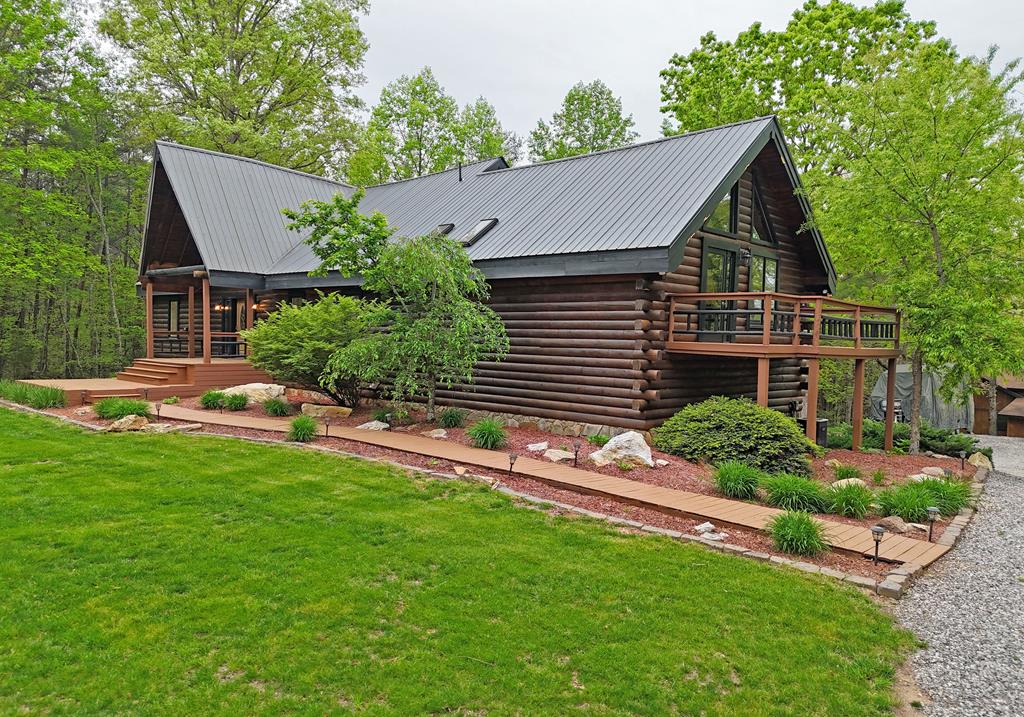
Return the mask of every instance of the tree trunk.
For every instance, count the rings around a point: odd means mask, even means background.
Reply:
[[[920,448],[921,408],[923,376],[923,361],[920,349],[915,349],[912,356],[912,385],[909,454],[919,454]]]
[[[986,392],[988,408],[988,435],[998,435],[998,408],[997,399],[998,395],[997,388],[997,378],[993,377],[986,381]]]
[[[427,421],[435,421],[435,398],[437,381],[435,377],[431,376],[427,382]]]

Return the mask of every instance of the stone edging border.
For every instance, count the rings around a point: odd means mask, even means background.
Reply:
[[[467,471],[462,474],[447,473],[326,447],[214,432],[191,432],[182,435],[228,438],[267,445],[282,446],[326,453],[378,463],[446,480],[462,480],[467,478],[486,483],[499,492],[532,504],[539,509],[549,506],[619,526],[701,545],[711,549],[760,561],[786,566],[812,574],[820,574],[858,587],[883,597],[899,598],[906,592],[924,568],[917,563],[907,563],[897,566],[878,581],[862,576],[749,549],[739,545],[709,540],[700,535],[693,535],[591,510],[513,490],[501,484],[500,480],[474,474]],[[965,507],[953,520],[935,543],[953,546],[976,513],[976,508]],[[0,399],[0,405],[19,411],[43,416],[97,432],[105,431],[102,427]],[[981,497],[989,471],[984,468],[978,468],[971,487],[973,500],[977,502]]]

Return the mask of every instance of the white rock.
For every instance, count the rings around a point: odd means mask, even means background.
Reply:
[[[916,483],[933,478],[934,477],[926,474],[920,473],[919,474],[915,474],[907,476],[907,481]]]
[[[374,420],[355,427],[359,429],[373,431],[384,431],[389,430],[390,426],[385,422]]]
[[[84,416],[88,415],[92,413],[92,409],[86,407],[82,407],[74,410],[74,415],[79,416]]]
[[[550,444],[546,441],[542,442],[529,444],[526,447],[527,450],[531,452],[542,452],[548,450]]]
[[[147,417],[130,414],[115,421],[104,430],[112,432],[141,431],[149,422]]]
[[[709,533],[715,531],[715,526],[710,522],[705,522],[701,524],[696,526],[695,529],[698,533],[704,534],[705,533]]]
[[[590,455],[589,459],[599,466],[604,466],[619,461],[624,461],[639,465],[654,466],[651,450],[641,434],[635,431],[629,431],[613,437],[604,447]]]
[[[866,486],[866,482],[860,479],[856,478],[849,478],[832,482],[830,486],[837,487],[841,487],[851,485]]]
[[[446,438],[448,434],[446,430],[442,428],[438,428],[432,430],[420,432],[422,433],[420,434],[430,438],[437,439],[442,439]]]
[[[303,403],[301,407],[301,413],[308,416],[316,418],[323,418],[327,417],[334,418],[345,418],[352,414],[352,408],[336,405],[323,405],[307,403]]]
[[[267,400],[275,398],[282,398],[285,393],[285,386],[278,384],[254,383],[249,383],[228,388],[223,390],[224,395],[245,394],[250,403],[262,403]]]
[[[976,452],[967,459],[967,463],[976,467],[992,470],[993,466],[992,462],[988,458],[984,453]]]
[[[728,536],[728,534],[723,532],[707,532],[702,534],[702,537],[707,540],[716,541],[721,541],[725,540]]]
[[[946,474],[944,468],[931,466],[929,467],[924,467],[919,470],[919,474],[922,474],[934,477],[945,477]]]
[[[665,467],[671,464],[670,463],[669,461],[664,459],[656,459],[655,461],[655,465],[659,467]]]
[[[165,423],[150,423],[141,428],[142,432],[147,433],[165,434],[172,433],[179,433],[196,431],[202,429],[203,424],[199,423],[173,424]]]
[[[928,532],[928,526],[918,523],[905,523],[910,528],[923,532]]]
[[[906,533],[909,529],[907,525],[902,519],[897,516],[888,516],[879,520],[877,524],[884,528],[888,532],[900,534]]]
[[[574,453],[565,450],[557,449],[548,449],[543,454],[544,458],[557,463],[564,461],[572,460],[574,457]]]

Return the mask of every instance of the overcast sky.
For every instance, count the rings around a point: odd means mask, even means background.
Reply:
[[[613,2],[598,0],[371,0],[370,14],[361,21],[370,46],[365,68],[367,82],[359,92],[369,106],[377,102],[381,87],[402,74],[411,74],[429,64],[446,90],[462,104],[481,94],[494,104],[505,127],[525,136],[540,117],[549,118],[572,83],[600,78],[622,98],[625,111],[633,114],[642,139],[660,136],[659,73],[673,53],[685,53],[697,45],[700,35],[712,29],[722,39],[731,39],[757,19],[770,29],[780,29],[803,0],[638,0]],[[939,34],[949,38],[966,54],[983,54],[991,43],[999,46],[1002,62],[1024,55],[1024,2],[1020,0],[909,0],[906,5],[914,18],[936,20]]]

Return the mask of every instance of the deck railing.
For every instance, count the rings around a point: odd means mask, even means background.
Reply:
[[[154,347],[157,354],[164,357],[175,357],[202,356],[202,345],[201,332],[192,335],[187,329],[178,331],[166,330],[153,330]],[[234,357],[243,358],[248,355],[248,346],[246,340],[238,332],[211,331],[211,356],[216,357],[229,358]],[[188,351],[191,343],[192,351]]]
[[[868,348],[899,349],[900,317],[896,309],[849,302],[825,296],[802,296],[772,292],[677,293],[670,296],[669,343],[704,342],[807,346],[847,346],[855,349]]]

